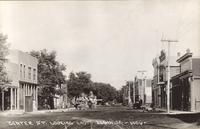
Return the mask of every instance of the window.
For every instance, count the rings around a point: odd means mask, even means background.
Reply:
[[[22,78],[22,68],[23,68],[22,64],[20,64],[20,78]]]
[[[26,78],[25,72],[25,68],[26,68],[24,64],[24,71],[23,69],[24,78]]]
[[[31,67],[28,67],[28,79],[31,79]]]
[[[33,80],[36,80],[36,69],[33,69]]]

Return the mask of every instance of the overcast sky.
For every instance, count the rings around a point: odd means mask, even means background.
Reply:
[[[175,0],[171,1],[165,0],[134,0],[132,1],[112,1],[108,2],[98,1],[94,2],[90,1],[84,2],[79,1],[75,2],[67,2],[61,1],[57,2],[53,1],[17,2],[0,2],[0,32],[8,35],[8,40],[11,45],[10,49],[19,49],[23,51],[40,50],[45,48],[49,50],[57,50],[57,59],[61,62],[67,65],[67,75],[71,72],[86,71],[92,74],[92,81],[109,83],[118,89],[125,84],[125,80],[132,80],[137,73],[138,70],[146,70],[149,78],[153,77],[152,59],[159,53],[161,49],[166,49],[166,43],[161,43],[160,38],[177,39],[179,42],[171,46],[173,55],[179,51],[184,55],[185,49],[190,48],[196,57],[200,55],[200,25],[200,4],[199,0]]]

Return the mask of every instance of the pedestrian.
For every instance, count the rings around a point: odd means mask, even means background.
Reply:
[[[92,109],[95,107],[97,107],[93,105],[97,102],[94,101],[96,101],[96,97],[91,90],[88,97],[89,100],[88,103],[89,108]]]

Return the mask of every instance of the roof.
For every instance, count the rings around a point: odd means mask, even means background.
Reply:
[[[177,60],[178,64],[179,63],[186,59],[190,57],[192,57],[192,53],[187,53],[185,54],[178,59]]]

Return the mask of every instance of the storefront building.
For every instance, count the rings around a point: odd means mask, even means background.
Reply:
[[[188,49],[186,53],[178,59],[177,62],[180,63],[180,74],[177,75],[172,77],[171,81],[172,85],[171,92],[172,92],[171,101],[171,108],[174,110],[193,111],[195,112],[200,111],[200,58],[195,57],[194,58],[192,54]]]
[[[154,59],[153,58],[152,64],[154,68],[154,75],[152,83],[152,103],[153,103],[155,107],[160,108],[166,108],[167,106],[167,94],[166,96],[167,91],[166,89],[167,83],[167,79],[168,79],[167,75],[167,71],[168,63],[166,54],[168,54],[163,50],[162,50],[159,56]],[[180,73],[180,68],[177,62],[176,63],[177,56],[170,56],[170,78]]]
[[[11,81],[11,83],[7,85],[5,90],[1,92],[1,97],[0,103],[2,108],[4,108],[0,110],[21,110],[30,111],[37,110],[38,97],[38,92],[37,87],[38,83],[37,76],[37,70],[38,60],[27,53],[17,50],[10,50],[7,58],[8,60],[6,64],[5,64],[8,77]]]

